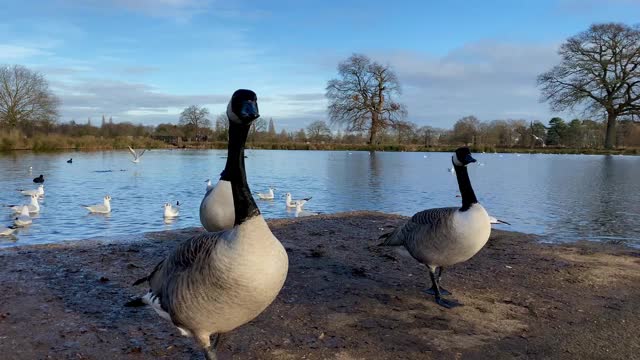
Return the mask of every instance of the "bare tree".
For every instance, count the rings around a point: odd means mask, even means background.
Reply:
[[[480,132],[480,121],[474,116],[465,116],[457,121],[454,125],[453,131],[455,139],[468,145],[469,144],[477,145],[479,132]]]
[[[198,141],[200,137],[200,133],[199,129],[205,127],[207,128],[211,127],[211,122],[208,118],[209,114],[210,114],[208,109],[204,107],[200,107],[196,105],[191,105],[183,110],[180,116],[179,123],[181,125],[193,128],[195,133],[196,138]]]
[[[607,115],[607,128],[604,147],[609,149],[615,147],[617,117],[640,114],[640,26],[630,26],[615,23],[593,24],[588,30],[568,39],[560,48],[561,63],[538,77],[538,83],[542,90],[542,99],[549,102],[553,110],[572,109],[579,105],[583,105],[585,113],[592,114],[604,111]]]
[[[217,140],[222,141],[227,141],[228,139],[229,128],[228,119],[226,113],[221,113],[216,117],[215,124],[215,131]]]
[[[48,126],[56,120],[58,116],[58,108],[60,101],[49,89],[48,83],[42,74],[33,71],[25,67],[18,65],[11,66],[0,66],[0,124],[10,128],[14,128],[20,125],[25,125],[38,122]]]
[[[398,79],[391,68],[372,61],[366,56],[359,54],[355,54],[338,65],[339,79],[330,80],[326,88],[326,96],[330,102],[328,109],[331,122],[346,125],[348,131],[369,131],[369,144],[376,143],[378,133],[383,130],[406,117],[407,112],[404,105],[394,101],[394,96],[401,94],[401,89]]]
[[[327,140],[331,138],[331,131],[325,122],[321,120],[317,120],[308,125],[306,129],[307,138],[311,141],[316,142],[323,141]]]

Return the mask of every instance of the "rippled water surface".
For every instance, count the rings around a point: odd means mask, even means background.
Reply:
[[[215,184],[225,163],[226,150],[152,150],[145,153],[139,165],[132,163],[128,151],[58,153],[52,154],[16,153],[0,155],[0,204],[24,204],[30,199],[15,190],[36,188],[31,178],[43,173],[46,180],[41,213],[35,217],[30,227],[19,230],[14,238],[0,238],[0,246],[53,242],[103,236],[124,236],[141,232],[199,226],[198,208],[205,191],[205,180],[211,178]],[[546,235],[553,241],[594,240],[598,241],[621,240],[640,247],[640,157],[623,156],[474,154],[479,163],[470,166],[470,176],[478,198],[491,215],[513,223],[506,229]],[[446,170],[451,165],[449,153],[332,152],[316,151],[271,151],[247,150],[246,168],[252,191],[265,191],[270,184],[276,187],[276,201],[256,201],[267,218],[293,217],[296,211],[286,211],[282,194],[290,191],[295,198],[313,196],[305,210],[326,213],[354,210],[372,210],[409,215],[426,208],[459,205],[456,177]],[[108,215],[90,215],[79,205],[101,203],[105,194],[112,196],[112,213]],[[168,224],[163,221],[162,204],[177,200],[181,203],[181,217]],[[0,227],[11,224],[12,212],[4,206],[0,211]],[[73,164],[65,163],[72,156]]]

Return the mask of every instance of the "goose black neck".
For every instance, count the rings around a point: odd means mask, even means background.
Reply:
[[[469,209],[472,205],[478,202],[472,187],[469,177],[467,169],[465,166],[459,166],[454,164],[455,171],[462,199],[462,206],[460,211],[465,211]]]
[[[238,225],[250,218],[259,215],[260,212],[251,194],[246,178],[244,158],[244,149],[249,130],[251,125],[243,125],[230,122],[229,133],[228,153],[226,165],[220,180],[225,180],[231,183],[232,192],[235,211],[235,225]]]

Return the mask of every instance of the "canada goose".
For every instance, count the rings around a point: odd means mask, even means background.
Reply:
[[[9,206],[14,212],[18,213],[22,212],[24,207],[26,207],[29,213],[35,214],[40,212],[40,208],[38,200],[38,195],[32,194],[34,195],[30,195],[30,204],[26,205],[9,205]]]
[[[274,195],[274,191],[275,189],[271,187],[269,187],[269,191],[266,193],[256,193],[259,199],[264,200],[273,200],[275,196]]]
[[[284,284],[288,269],[288,256],[283,246],[273,235],[255,203],[247,182],[242,154],[251,123],[259,116],[255,92],[248,90],[238,90],[233,95],[230,106],[235,115],[229,118],[229,136],[227,164],[225,168],[225,177],[231,185],[234,208],[234,224],[232,229],[201,234],[186,240],[156,266],[149,276],[136,281],[134,285],[148,281],[150,288],[149,292],[141,298],[127,302],[127,306],[151,305],[160,316],[171,321],[183,335],[193,336],[203,350],[206,359],[216,359],[216,349],[220,334],[230,331],[254,319],[274,300]],[[212,345],[211,335],[216,335]]]
[[[144,149],[139,153],[137,152],[129,146],[128,147],[129,150],[135,159],[131,160],[134,163],[139,163],[140,159],[144,153],[145,153],[146,149]]]
[[[33,181],[35,183],[44,183],[45,179],[44,181],[44,178],[42,174],[40,175],[39,176],[39,177],[34,178]]]
[[[166,218],[174,218],[178,216],[179,214],[179,203],[174,207],[169,203],[165,203],[164,206],[164,212],[163,217]]]
[[[454,300],[444,299],[440,296],[450,294],[439,285],[443,267],[466,261],[476,254],[487,243],[491,230],[490,218],[485,210],[478,202],[471,185],[466,166],[475,161],[467,147],[457,148],[452,158],[455,172],[462,197],[462,207],[437,208],[425,210],[417,213],[406,223],[391,232],[380,236],[385,239],[381,246],[404,246],[414,258],[428,267],[432,283],[432,287],[427,292],[434,295],[437,303],[442,306],[449,308],[461,305]],[[435,271],[439,268],[437,277]]]
[[[36,195],[39,196],[43,196],[44,194],[44,185],[40,184],[36,189],[26,190],[21,190],[23,189],[17,190],[22,194],[26,196]]]
[[[294,208],[298,207],[299,204],[301,208],[305,203],[312,199],[312,197],[309,197],[301,199],[292,200],[292,196],[290,192],[285,194],[286,200],[286,207],[290,208]]]
[[[67,159],[67,163],[72,163],[73,161],[71,157],[68,161]]]
[[[27,206],[23,206],[21,210],[19,217],[18,215],[14,220],[14,225],[17,227],[23,227],[28,226],[32,224],[32,220],[29,215],[29,211]]]
[[[110,203],[111,197],[107,194],[103,199],[103,204],[89,205],[80,205],[85,208],[90,211],[89,212],[93,213],[106,214],[111,212],[111,208]]]
[[[10,236],[16,231],[17,227],[14,225],[7,227],[0,227],[0,236]],[[27,215],[28,217],[28,212]]]
[[[234,226],[235,216],[232,192],[230,181],[230,176],[227,169],[229,165],[229,153],[227,156],[227,164],[221,173],[220,178],[215,186],[211,186],[211,181],[207,179],[207,190],[201,202],[200,206],[199,215],[201,223],[207,231],[219,231],[232,228]],[[229,120],[235,122],[242,121],[242,108],[232,106],[233,96],[227,107],[226,114]],[[240,158],[244,167],[244,145],[243,143],[242,152]]]

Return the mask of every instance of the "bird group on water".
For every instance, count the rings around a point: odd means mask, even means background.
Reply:
[[[32,216],[40,212],[40,201],[45,195],[44,187],[45,177],[41,174],[32,180],[34,184],[40,184],[34,189],[17,189],[21,194],[26,196],[30,196],[30,201],[28,204],[16,205],[5,205],[9,208],[17,215],[13,218],[13,223],[7,226],[0,226],[0,237],[12,237],[18,229],[30,226],[33,222]],[[111,211],[111,195],[104,196],[102,204],[88,205],[80,205],[93,214],[109,214]],[[179,210],[177,209],[178,203],[175,207],[165,206],[164,215],[164,219],[172,219],[178,216]],[[132,162],[139,163],[141,157],[145,151],[137,152],[129,146],[129,149],[133,156]],[[71,158],[65,162],[72,165],[73,159]],[[29,172],[33,172],[33,167],[29,166]]]
[[[246,178],[244,155],[245,144],[252,122],[259,117],[257,97],[253,91],[240,89],[233,94],[226,111],[229,123],[228,155],[225,167],[215,185],[207,180],[207,190],[200,206],[200,220],[207,231],[184,241],[162,259],[148,275],[136,281],[133,285],[147,284],[147,292],[124,305],[132,307],[148,305],[161,317],[173,323],[181,334],[193,337],[202,350],[206,359],[215,359],[221,334],[229,332],[255,318],[273,302],[284,285],[288,271],[288,255],[280,241],[274,236],[258,208]],[[381,246],[403,247],[418,261],[427,267],[432,285],[426,292],[433,295],[437,304],[446,308],[462,305],[456,300],[444,297],[452,294],[441,286],[441,278],[444,268],[470,259],[487,243],[494,220],[476,199],[466,167],[476,161],[467,147],[456,149],[452,160],[462,199],[462,205],[458,207],[428,209],[417,213],[404,224],[381,236]],[[287,192],[285,205],[299,209],[310,199],[294,199]],[[260,200],[272,200],[275,196],[273,187],[267,193],[255,193]]]

